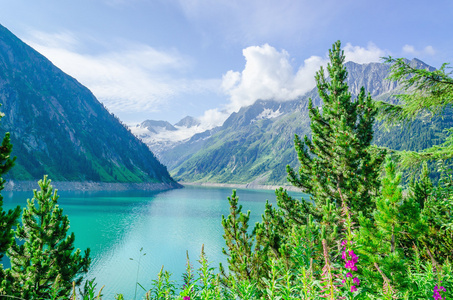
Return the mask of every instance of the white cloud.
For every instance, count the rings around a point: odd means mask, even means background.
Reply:
[[[413,54],[415,53],[415,49],[414,46],[410,45],[406,45],[408,44],[404,45],[402,51],[403,49],[403,53],[408,54]]]
[[[33,30],[30,33],[33,39],[29,41],[30,45],[45,45],[49,48],[61,48],[74,50],[79,44],[79,42],[75,36],[75,35],[68,31],[64,31],[56,33],[49,33]]]
[[[226,94],[230,97],[227,107],[228,112],[237,111],[242,107],[252,105],[257,99],[284,101],[291,100],[303,95],[315,86],[315,73],[323,66],[327,65],[328,59],[317,56],[312,56],[304,61],[303,65],[299,66],[296,73],[291,63],[291,59],[287,51],[283,50],[279,51],[270,45],[266,44],[262,46],[252,46],[244,49],[243,52],[246,62],[244,69],[240,72],[230,70],[222,77],[222,88]],[[349,43],[343,48],[346,57],[346,61],[353,61],[357,63],[362,63],[379,62],[388,52],[379,48],[371,42],[367,47],[354,46]]]
[[[409,45],[407,44],[403,46],[402,50],[404,55],[421,56],[429,55],[430,56],[435,55],[436,52],[434,48],[430,45],[427,46],[421,50],[417,50],[413,45]]]
[[[345,61],[352,61],[361,64],[375,62],[381,62],[381,57],[387,56],[388,52],[379,48],[374,44],[370,42],[365,48],[358,46],[354,46],[349,43],[344,47]]]
[[[258,99],[265,100],[273,99],[281,101],[292,100],[304,94],[315,86],[314,75],[321,65],[325,64],[326,60],[316,56],[313,56],[305,60],[303,65],[295,72],[291,64],[289,55],[285,50],[279,51],[267,44],[260,46],[252,46],[243,50],[243,54],[246,60],[245,69],[241,72],[228,71],[223,77],[222,84],[223,91],[230,96],[230,102],[227,106],[228,111],[238,111],[241,107],[251,105]]]
[[[129,113],[140,112],[156,112],[166,105],[171,98],[187,93],[196,93],[215,92],[219,89],[220,79],[189,79],[177,77],[180,73],[190,67],[191,63],[188,58],[171,49],[167,51],[159,51],[149,46],[137,44],[117,51],[98,54],[81,54],[79,50],[81,46],[75,36],[69,33],[50,34],[39,32],[32,32],[31,38],[27,39],[28,44],[44,55],[63,71],[69,74],[91,90],[99,100],[103,102],[110,110],[116,114],[123,112]]]
[[[205,111],[203,115],[201,117],[197,117],[201,124],[200,126],[206,130],[219,126],[221,126],[228,117],[231,114],[225,111],[220,111],[220,110],[216,108],[217,109],[212,109]]]

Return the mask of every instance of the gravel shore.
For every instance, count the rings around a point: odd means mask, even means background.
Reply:
[[[117,183],[95,182],[74,182],[52,181],[52,186],[60,191],[124,191],[135,190],[156,191],[160,191],[184,187],[177,183]],[[39,188],[37,181],[7,181],[5,185],[4,191],[31,191]]]
[[[177,182],[180,184],[184,186],[196,186],[217,187],[224,187],[242,189],[249,189],[270,190],[274,190],[278,189],[281,187],[289,191],[301,192],[299,191],[301,190],[293,186],[289,186],[267,185],[261,185],[252,183],[246,184],[238,184],[216,183],[210,183],[190,182]]]

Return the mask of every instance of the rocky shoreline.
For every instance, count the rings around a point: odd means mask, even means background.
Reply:
[[[274,190],[278,189],[282,187],[288,191],[292,191],[299,192],[301,190],[293,186],[286,185],[282,186],[274,185],[263,185],[251,183],[245,184],[236,184],[220,183],[216,183],[188,182],[177,182],[180,184],[184,186],[195,186],[216,187],[224,187],[236,189],[248,189],[269,190]]]
[[[52,181],[52,186],[60,191],[129,191],[133,190],[154,191],[162,191],[184,187],[178,183],[118,183],[96,182],[74,182],[56,181]],[[5,184],[4,191],[31,191],[39,188],[37,181],[14,181],[8,180]]]
[[[287,185],[283,186],[273,185],[262,185],[253,183],[243,184],[239,184],[200,182],[188,182],[166,183],[118,183],[96,182],[79,182],[57,181],[52,181],[52,186],[60,191],[130,191],[134,190],[149,191],[161,191],[182,188],[186,186],[219,187],[223,187],[235,189],[245,189],[268,190],[275,190],[281,187],[289,191],[301,192],[296,187]],[[4,191],[31,191],[35,189],[39,189],[38,180],[24,181],[16,181],[6,180]]]

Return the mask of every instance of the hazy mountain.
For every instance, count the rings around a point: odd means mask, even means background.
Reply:
[[[169,161],[168,160],[162,161],[162,153],[166,152],[170,149],[172,149],[178,145],[189,141],[196,134],[204,132],[205,136],[209,132],[201,124],[198,120],[190,116],[186,116],[177,123],[173,125],[165,121],[146,120],[135,126],[130,127],[131,132],[139,138],[145,143],[146,143],[151,150],[166,166]]]
[[[191,139],[161,154],[162,160],[169,168],[174,177],[178,180],[191,182],[195,181],[206,182],[236,183],[279,184],[286,183],[286,173],[285,168],[288,164],[294,167],[298,165],[293,143],[294,134],[310,136],[310,122],[308,114],[308,99],[312,98],[314,105],[321,106],[316,88],[298,99],[284,102],[270,101],[260,101],[233,114],[224,122],[223,126],[208,133],[205,138]],[[420,150],[440,141],[439,137],[443,129],[453,126],[451,114],[447,114],[444,118],[424,119],[416,120],[410,130],[393,129],[389,132],[382,130],[375,126],[375,141],[378,145],[401,149]],[[348,82],[351,92],[355,98],[362,85],[376,100],[395,101],[392,95],[402,91],[397,83],[386,80],[389,70],[389,65],[378,63],[360,64],[349,62],[345,64],[349,72]],[[413,66],[433,69],[415,58],[411,63]]]
[[[116,117],[109,113],[88,89],[53,65],[50,61],[20,40],[5,28],[0,25],[0,110],[6,115],[1,120],[0,126],[2,135],[5,131],[11,132],[13,147],[13,154],[17,156],[17,163],[10,173],[10,178],[21,180],[41,179],[44,174],[48,174],[51,179],[59,181],[139,182],[161,182],[175,184],[165,168],[155,157],[148,147],[132,134]]]
[[[176,131],[177,129],[172,125],[169,122],[165,121],[145,120],[147,121],[142,122],[140,125],[141,128],[145,128],[149,131],[156,134],[163,131]]]
[[[190,128],[195,126],[199,126],[200,124],[200,122],[196,119],[190,116],[187,116],[185,117],[175,124],[176,127],[185,127]]]

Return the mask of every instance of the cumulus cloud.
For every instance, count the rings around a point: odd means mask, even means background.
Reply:
[[[201,127],[205,130],[213,128],[219,126],[221,126],[228,117],[231,114],[224,110],[220,111],[220,110],[216,108],[217,109],[212,109],[205,111],[203,115],[197,119],[201,122]]]
[[[172,98],[179,95],[189,93],[201,93],[217,91],[221,81],[217,79],[195,79],[177,78],[178,74],[190,67],[190,60],[174,50],[159,51],[147,45],[136,44],[114,52],[105,52],[98,54],[85,54],[80,51],[81,46],[75,35],[68,33],[49,34],[40,32],[32,32],[31,36],[26,42],[45,56],[61,69],[75,78],[90,89],[95,95],[100,100],[114,113],[154,112],[158,111]]]
[[[223,75],[222,82],[222,89],[229,97],[228,111],[238,111],[241,107],[252,105],[257,99],[283,101],[292,100],[304,94],[310,90],[315,86],[315,81],[314,76],[321,66],[326,66],[328,61],[327,57],[312,56],[305,60],[301,66],[295,71],[291,63],[291,58],[288,52],[284,50],[279,51],[270,45],[266,44],[262,46],[253,46],[243,49],[243,55],[246,61],[244,69],[240,72],[230,70]],[[346,61],[353,61],[357,63],[362,63],[379,62],[388,52],[379,48],[371,42],[366,47],[354,46],[349,43],[343,48],[346,57]]]
[[[436,52],[434,48],[430,45],[427,46],[421,50],[417,50],[413,45],[409,45],[407,44],[403,46],[402,50],[404,55],[421,56],[429,55],[431,56],[435,54]]]
[[[224,91],[230,98],[230,102],[227,107],[228,111],[238,111],[241,107],[251,105],[258,99],[267,100],[272,99],[281,101],[292,100],[304,94],[315,86],[314,73],[318,70],[320,66],[326,63],[326,59],[317,56],[313,56],[305,60],[303,65],[295,72],[291,64],[289,54],[284,50],[279,51],[270,45],[266,44],[262,46],[252,46],[242,50],[246,63],[243,72],[236,72],[231,70],[224,74],[222,81],[222,87]]]
[[[388,51],[383,50],[379,48],[373,43],[369,42],[366,48],[358,46],[354,46],[349,43],[348,42],[344,48],[345,60],[347,61],[351,61],[362,64],[366,63],[377,62],[381,62],[381,57],[388,55]]]

